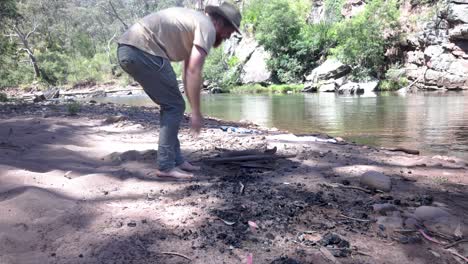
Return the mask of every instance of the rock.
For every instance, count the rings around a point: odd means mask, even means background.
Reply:
[[[447,20],[452,23],[457,24],[459,23],[468,24],[468,4],[463,4],[453,3],[453,2],[448,5],[448,13]]]
[[[468,40],[468,24],[461,24],[463,25],[458,25],[454,27],[455,28],[449,30],[449,35],[450,39],[455,40],[459,39],[460,40]]]
[[[421,221],[429,221],[436,220],[440,218],[448,218],[452,216],[446,211],[440,208],[432,206],[420,206],[415,210],[414,215]]]
[[[361,177],[360,181],[362,185],[366,186],[372,189],[375,189],[383,191],[388,192],[390,191],[392,186],[391,183],[391,179],[387,176],[379,172],[375,171],[369,171],[364,173]]]
[[[382,215],[387,215],[388,211],[389,212],[397,211],[398,210],[396,206],[392,204],[387,203],[385,204],[374,204],[373,206],[373,210],[377,213],[381,214]]]
[[[243,84],[252,83],[266,83],[270,82],[272,74],[268,68],[266,63],[270,56],[268,52],[265,51],[263,47],[257,47],[254,51],[248,60],[244,65],[242,70],[240,79]]]
[[[420,66],[424,65],[425,61],[424,60],[424,53],[420,51],[409,51],[407,54],[407,62],[410,63]]]
[[[351,72],[351,67],[340,62],[334,59],[329,59],[321,65],[317,67],[306,77],[306,81],[313,82],[311,83],[316,83],[322,80],[337,79],[343,77]]]
[[[319,87],[318,92],[335,92],[337,88],[337,87],[334,82],[330,83],[324,84],[320,86]]]
[[[325,234],[321,240],[319,242],[322,246],[326,246],[335,245],[339,247],[340,248],[348,248],[350,247],[350,243],[342,238],[337,234],[335,233],[330,232],[326,234]]]
[[[359,94],[363,93],[363,91],[360,87],[358,83],[353,82],[349,82],[338,88],[338,92],[339,94],[348,95]]]
[[[339,236],[338,234],[332,233],[328,233],[318,242],[323,246],[327,248],[334,257],[345,257],[350,256],[351,252],[349,248],[350,247],[350,243],[344,239]]]
[[[223,90],[222,89],[218,87],[215,87],[211,89],[210,92],[212,94],[218,94],[223,93]]]
[[[444,49],[439,45],[431,45],[426,48],[424,52],[424,56],[426,57],[426,60],[429,60],[430,58],[437,57],[443,54],[444,53]]]

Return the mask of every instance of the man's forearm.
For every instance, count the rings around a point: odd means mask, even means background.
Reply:
[[[197,114],[201,114],[200,105],[200,98],[202,79],[201,73],[201,69],[199,70],[192,70],[192,71],[185,69],[184,74],[184,86],[186,94],[192,110],[192,113]]]

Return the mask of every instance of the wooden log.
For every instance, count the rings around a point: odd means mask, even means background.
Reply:
[[[402,152],[409,154],[415,155],[419,155],[420,153],[420,151],[418,150],[409,149],[405,148],[381,148],[384,150],[395,152],[399,151]]]
[[[203,160],[206,162],[213,163],[225,163],[234,162],[247,161],[268,160],[282,159],[294,157],[297,155],[285,155],[281,156],[277,155],[271,155],[265,154],[263,155],[250,155],[231,157],[224,157],[207,159]]]

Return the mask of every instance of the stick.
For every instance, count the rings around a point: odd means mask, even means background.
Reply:
[[[452,254],[460,258],[466,262],[467,264],[468,262],[468,258],[465,257],[457,252],[453,250],[446,250],[448,251]]]
[[[362,191],[367,193],[371,193],[371,191],[367,189],[355,186],[349,186],[337,183],[338,184],[321,183],[320,185],[326,186],[327,187],[336,188],[353,189]]]
[[[241,196],[244,192],[244,189],[245,187],[243,183],[241,182],[239,182],[240,188],[239,193],[240,191]]]
[[[360,251],[354,250],[355,251],[351,251],[357,254],[366,256],[371,257],[373,256],[371,255]]]
[[[344,218],[353,220],[361,222],[370,222],[373,220],[368,220],[355,218],[347,216],[343,214],[340,214],[341,217],[345,217]]]
[[[161,252],[160,254],[168,255],[172,255],[181,257],[186,259],[190,261],[191,261],[193,260],[188,257],[182,254],[174,252]]]
[[[428,235],[421,229],[417,230],[423,235],[423,237],[430,241],[441,245],[445,245],[445,244],[433,238]]]
[[[235,164],[241,166],[241,167],[252,168],[271,169],[269,170],[274,169],[274,167],[260,164],[256,163],[238,162],[230,162],[231,164]]]
[[[393,231],[401,233],[409,233],[418,232],[418,230],[406,229],[396,229]]]
[[[464,240],[460,240],[449,244],[444,247],[446,249],[448,249],[457,245],[461,243],[467,243],[468,241],[468,239],[462,239]]]
[[[207,159],[203,160],[206,162],[221,163],[230,162],[243,161],[264,160],[282,159],[287,158],[295,157],[297,155],[285,155],[281,156],[271,155],[248,155],[244,156],[229,157],[223,158],[215,158]]]

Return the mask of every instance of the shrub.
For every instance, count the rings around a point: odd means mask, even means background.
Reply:
[[[385,50],[393,45],[397,38],[392,34],[397,30],[398,24],[398,17],[399,13],[397,3],[395,0],[388,1],[378,0],[371,1],[363,12],[349,20],[341,22],[337,27],[337,39],[338,45],[332,49],[332,54],[341,61],[352,66],[354,76],[358,79],[362,79],[368,76],[378,77],[384,71],[385,57]]]
[[[5,93],[1,93],[0,91],[0,102],[7,102],[8,100],[8,98],[6,94]]]
[[[67,109],[68,113],[70,116],[74,116],[78,114],[79,113],[81,109],[81,105],[77,102],[72,102],[67,105]]]

